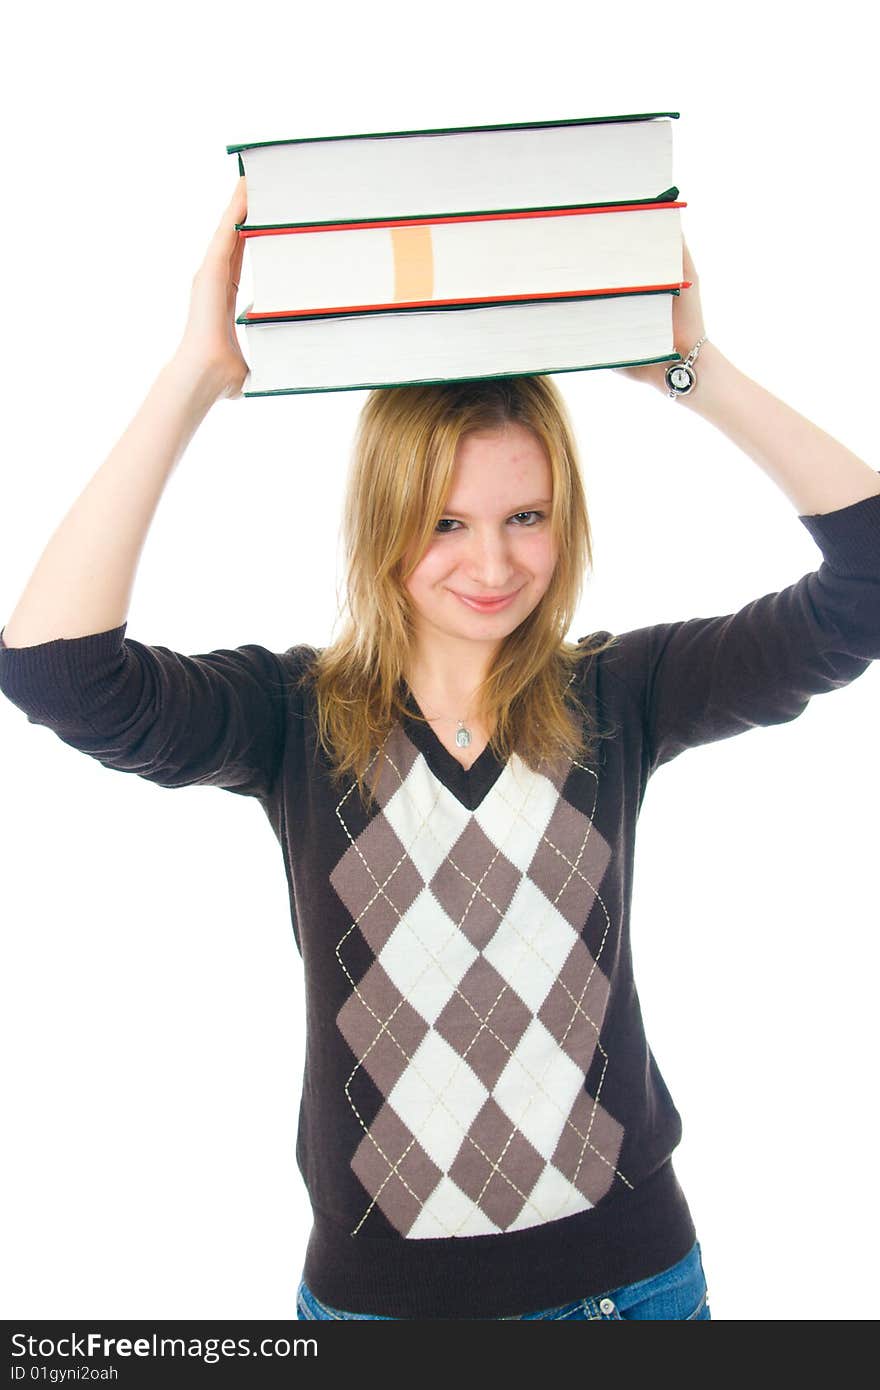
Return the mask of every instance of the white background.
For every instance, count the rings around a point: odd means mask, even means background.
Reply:
[[[354,7],[158,3],[138,8],[84,2],[12,9],[3,84],[3,468],[0,621],[8,619],[53,529],[122,433],[183,332],[191,280],[238,176],[226,144],[291,137],[674,110],[674,169],[710,337],[736,365],[879,469],[876,411],[876,51],[863,4],[701,6],[475,3]],[[205,788],[169,791],[105,769],[0,701],[3,834],[3,1317],[292,1318],[311,1214],[294,1155],[304,1036],[301,962],[292,936],[281,853],[258,803]],[[880,673],[876,664],[850,686],[815,698],[799,720],[685,753],[650,783],[640,822],[632,928],[636,973],[649,1041],[685,1123],[674,1165],[693,1209],[715,1319],[873,1319],[876,1309],[877,713]],[[298,641],[326,645],[334,625],[343,480],[363,392],[218,401],[172,476],[142,556],[127,635],[192,653],[257,641],[279,652]],[[785,494],[717,429],[644,385],[605,370],[557,376],[576,425],[597,551],[572,635],[732,611],[818,567],[820,555]]]

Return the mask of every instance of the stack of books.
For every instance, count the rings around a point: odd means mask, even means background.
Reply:
[[[245,327],[249,370],[243,396],[377,388],[456,379],[565,372],[681,360],[673,345],[673,297],[690,284],[683,275],[679,190],[672,183],[672,112],[524,123],[280,140],[228,145],[247,181],[247,217],[236,229],[247,240],[254,299],[235,321]]]

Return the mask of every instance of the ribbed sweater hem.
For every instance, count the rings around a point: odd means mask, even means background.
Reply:
[[[313,1206],[314,1221],[306,1251],[303,1278],[319,1300],[343,1311],[407,1319],[497,1318],[550,1308],[579,1298],[600,1295],[658,1273],[685,1257],[697,1237],[690,1210],[669,1160],[631,1191],[571,1216],[515,1231],[463,1237],[415,1239],[352,1236],[340,1224]]]

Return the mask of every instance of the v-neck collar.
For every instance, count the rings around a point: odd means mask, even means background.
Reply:
[[[503,772],[505,764],[497,759],[489,742],[468,770],[451,754],[428,723],[405,715],[404,722],[406,733],[422,754],[433,775],[470,811],[476,810]],[[419,715],[423,714],[411,690],[406,689],[405,703]]]

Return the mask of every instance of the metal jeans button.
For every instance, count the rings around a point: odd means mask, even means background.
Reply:
[[[599,1305],[601,1312],[605,1314],[609,1314],[615,1311],[615,1305],[613,1300],[609,1298],[602,1298]]]

